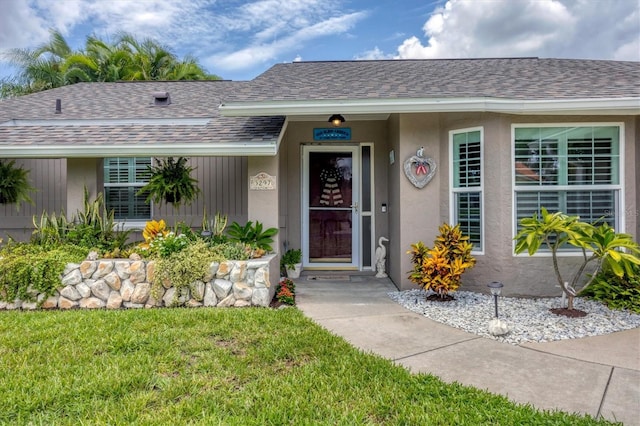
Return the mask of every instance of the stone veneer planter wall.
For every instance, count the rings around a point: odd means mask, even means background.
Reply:
[[[267,255],[262,258],[245,261],[228,261],[220,263],[215,262],[211,263],[209,273],[203,280],[194,282],[189,288],[185,288],[178,292],[168,283],[161,287],[156,299],[151,284],[155,262],[137,259],[118,259],[86,260],[79,264],[68,264],[61,279],[61,286],[55,295],[47,298],[42,294],[33,294],[37,302],[16,301],[9,303],[0,301],[0,309],[41,309],[104,308],[111,309],[185,306],[190,307],[210,306],[223,307],[268,306],[274,295],[276,286],[270,279],[270,271],[275,271],[276,282],[279,276],[278,264],[276,255]]]

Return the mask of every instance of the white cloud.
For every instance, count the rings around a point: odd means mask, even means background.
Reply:
[[[512,0],[508,1],[492,0],[448,0],[444,7],[437,8],[423,26],[425,43],[415,35],[404,40],[397,50],[396,58],[439,58],[528,56],[640,60],[640,20],[637,2],[630,0],[607,2],[588,0]]]
[[[46,26],[50,28],[55,28],[63,34],[67,34],[76,24],[86,19],[89,3],[85,0],[67,0],[61,1],[37,0],[35,3],[36,10],[40,11],[46,22]]]
[[[235,51],[213,55],[203,60],[203,63],[216,66],[223,69],[230,70],[246,69],[275,59],[284,52],[303,45],[308,41],[322,37],[346,32],[365,16],[365,12],[355,12],[344,15],[333,17],[299,28],[290,28],[288,32],[279,32],[279,37],[275,37],[270,41],[266,41],[261,34],[257,37],[257,41],[246,47]]]
[[[38,16],[33,8],[31,8],[27,2],[17,1],[2,2],[2,13],[0,13],[0,50],[4,50],[16,48],[24,48],[35,43],[39,43],[47,39],[48,33],[45,20]]]
[[[12,48],[33,48],[49,40],[49,28],[55,28],[65,36],[73,48],[81,48],[86,36],[92,34],[104,39],[112,38],[117,32],[129,32],[139,39],[153,38],[180,55],[190,54],[201,59],[203,65],[220,70],[244,70],[292,55],[291,49],[301,50],[311,41],[323,37],[339,35],[346,38],[350,29],[366,16],[366,12],[351,11],[344,8],[344,0],[252,0],[237,2],[210,0],[46,0],[5,1],[2,9],[0,16],[0,52]],[[0,61],[0,72],[3,65]]]
[[[366,51],[356,56],[354,59],[359,60],[371,60],[388,59],[392,59],[392,55],[387,55],[380,49],[376,46],[374,49]]]

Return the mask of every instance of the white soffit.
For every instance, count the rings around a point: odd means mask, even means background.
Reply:
[[[388,99],[293,101],[240,102],[220,105],[219,110],[222,116],[256,116],[285,115],[292,119],[296,116],[316,116],[336,113],[345,114],[380,114],[434,112],[496,112],[514,114],[558,114],[581,115],[585,114],[610,115],[640,115],[640,98],[636,97],[623,98],[563,99],[537,100],[522,100],[487,98],[450,98]]]

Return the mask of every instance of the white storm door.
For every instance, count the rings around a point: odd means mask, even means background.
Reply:
[[[360,146],[330,146],[303,146],[303,200],[302,204],[303,226],[303,267],[318,268],[354,269],[359,267],[360,257],[360,219],[359,214],[360,196],[359,192],[360,160]]]

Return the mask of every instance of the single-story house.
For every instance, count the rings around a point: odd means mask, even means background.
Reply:
[[[473,243],[477,265],[464,276],[463,289],[483,290],[490,281],[503,281],[506,295],[558,295],[549,256],[514,255],[513,239],[520,220],[545,207],[593,221],[604,218],[619,231],[640,237],[640,62],[525,58],[489,59],[296,62],[276,65],[251,81],[227,81],[80,83],[0,102],[0,158],[12,158],[29,169],[31,182],[37,189],[34,206],[0,205],[0,236],[29,237],[33,216],[45,211],[77,211],[85,186],[94,194],[104,192],[108,205],[125,226],[142,227],[147,219],[180,219],[198,227],[204,213],[225,212],[231,221],[257,221],[280,230],[275,247],[281,252],[286,248],[302,248],[304,270],[376,272],[375,252],[381,237],[386,237],[386,271],[399,289],[414,288],[407,276],[412,264],[406,252],[419,239],[431,246],[441,223],[459,223]],[[135,192],[144,183],[140,177],[153,157],[188,156],[203,192],[197,202],[174,211],[169,205],[147,205]],[[575,259],[575,253],[564,253],[567,265]]]

